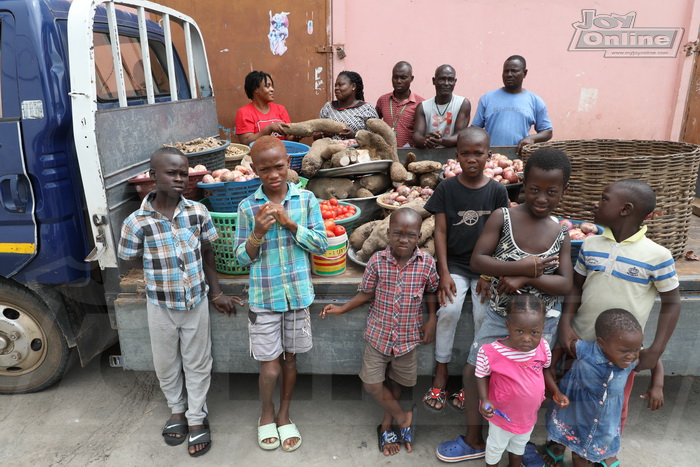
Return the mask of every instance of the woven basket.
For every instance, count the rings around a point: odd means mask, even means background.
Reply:
[[[644,180],[654,189],[657,199],[656,209],[653,216],[644,223],[648,226],[648,237],[670,250],[675,259],[683,254],[687,242],[698,170],[700,166],[700,146],[694,144],[665,141],[639,140],[600,140],[575,140],[540,143],[525,146],[521,154],[524,161],[537,149],[547,147],[560,149],[567,153],[572,163],[572,173],[568,189],[554,214],[563,217],[593,220],[593,205],[599,202],[603,189],[611,183],[624,178],[632,178]]]

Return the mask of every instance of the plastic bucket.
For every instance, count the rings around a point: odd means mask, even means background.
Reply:
[[[332,237],[328,238],[328,250],[322,255],[312,255],[311,267],[312,273],[321,276],[332,276],[342,274],[346,269],[347,242],[348,238],[346,233],[339,237]]]

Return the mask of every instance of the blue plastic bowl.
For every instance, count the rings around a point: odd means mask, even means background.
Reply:
[[[301,143],[287,140],[283,140],[283,143],[287,152],[290,157],[290,168],[294,170],[299,173],[300,172],[303,158],[308,152],[311,146]],[[251,147],[255,144],[255,140],[248,145]]]

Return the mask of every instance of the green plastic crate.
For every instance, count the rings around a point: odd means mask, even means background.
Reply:
[[[212,248],[215,254],[215,266],[217,271],[224,274],[235,275],[249,274],[249,268],[239,265],[236,259],[235,252],[235,232],[237,217],[237,213],[223,213],[210,211],[213,223],[219,236],[212,244]]]

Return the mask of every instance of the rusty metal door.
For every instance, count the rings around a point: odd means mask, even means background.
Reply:
[[[330,97],[332,93],[330,31],[330,0],[210,0],[197,2],[190,0],[160,0],[159,3],[172,7],[192,17],[200,26],[205,42],[217,105],[221,136],[233,136],[236,112],[240,107],[249,103],[244,90],[244,78],[251,70],[261,70],[271,74],[275,85],[275,102],[286,107],[292,121],[301,121],[317,117],[321,108]]]

